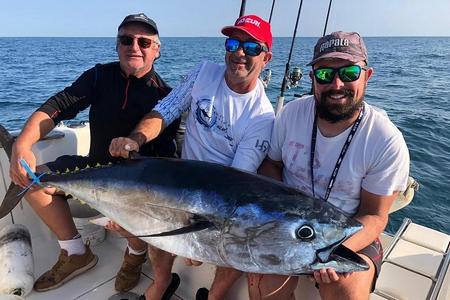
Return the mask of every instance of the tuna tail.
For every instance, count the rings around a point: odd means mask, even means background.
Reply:
[[[21,193],[22,189],[20,186],[16,185],[13,183],[11,183],[0,207],[0,219],[1,219],[13,210],[18,203],[22,198],[22,196],[18,194]]]
[[[14,142],[14,138],[0,123],[0,146],[2,146],[4,148],[7,155],[10,160],[11,158],[12,150],[12,146]]]
[[[18,195],[23,189],[19,186],[11,183],[6,193],[3,201],[0,207],[0,219],[7,215],[18,203],[22,197]],[[14,142],[14,137],[0,124],[0,146],[3,147],[9,159],[11,158],[12,150],[12,146]]]

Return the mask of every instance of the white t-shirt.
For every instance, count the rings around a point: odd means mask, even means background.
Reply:
[[[405,190],[409,172],[409,153],[405,142],[401,133],[387,117],[369,105],[365,102],[365,111],[361,122],[351,142],[340,167],[328,200],[332,204],[350,215],[354,215],[358,208],[360,200],[360,187],[371,193],[379,195],[391,195],[395,191]],[[280,112],[276,118],[271,140],[271,147],[268,155],[273,160],[283,162],[282,181],[312,196],[310,164],[311,140],[313,126],[315,106],[314,95],[304,98],[295,100],[287,104]],[[314,161],[314,186],[316,197],[323,198],[333,170],[342,148],[351,129],[351,127],[337,136],[328,138],[323,136],[318,128]]]
[[[227,85],[225,79],[225,66],[208,62],[204,62],[193,69],[184,79],[180,85],[176,88],[153,109],[161,114],[166,125],[170,123],[189,108],[190,110],[186,122],[186,130],[182,153],[182,158],[214,162],[219,163],[248,171],[255,172],[264,158],[269,148],[269,144],[274,118],[273,108],[265,93],[262,83],[258,80],[257,86],[251,91],[245,94],[239,94],[232,91]]]

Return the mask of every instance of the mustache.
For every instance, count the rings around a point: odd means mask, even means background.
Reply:
[[[348,97],[353,97],[354,95],[354,91],[352,90],[346,89],[343,89],[339,90],[329,90],[322,93],[322,97],[325,97],[337,94],[340,95],[342,95]]]

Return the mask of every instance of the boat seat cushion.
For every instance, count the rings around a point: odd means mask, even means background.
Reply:
[[[432,280],[429,278],[405,269],[401,267],[388,262],[384,262],[375,288],[375,293],[380,292],[397,299],[411,299],[424,300],[426,299],[432,285]]]
[[[386,260],[429,277],[432,278],[436,277],[440,265],[443,258],[443,254],[435,251],[412,243],[403,239],[399,239],[396,245],[389,255]]]
[[[446,253],[447,249],[450,242],[450,235],[445,234],[417,224],[411,223],[405,231],[401,237],[406,240],[441,253]]]

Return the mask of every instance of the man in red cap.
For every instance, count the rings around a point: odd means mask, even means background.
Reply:
[[[268,151],[274,116],[273,107],[265,93],[263,85],[259,78],[260,73],[271,59],[272,36],[269,23],[254,15],[239,17],[234,25],[222,28],[222,33],[228,37],[225,41],[225,65],[220,65],[210,62],[204,62],[193,68],[177,87],[155,107],[153,111],[144,118],[129,137],[113,139],[110,148],[111,155],[128,157],[129,151],[138,150],[141,146],[157,137],[163,129],[184,112],[190,109],[186,121],[186,132],[182,152],[182,158],[214,162],[252,172],[256,171]],[[171,254],[149,246],[155,280],[145,293],[146,299],[161,299],[172,279],[171,270],[174,258]],[[242,272],[224,267],[217,267],[216,275],[209,293],[209,299],[223,299],[231,285],[238,279]],[[196,297],[203,299],[201,295],[207,296],[208,291],[204,288]],[[199,262],[187,260],[187,264],[199,265]]]

